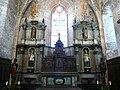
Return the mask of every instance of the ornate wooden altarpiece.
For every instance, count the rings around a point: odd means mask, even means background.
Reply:
[[[65,52],[64,46],[61,40],[60,39],[60,34],[59,36],[52,53],[49,55],[44,55],[46,51],[44,40],[45,42],[45,30],[46,26],[44,22],[32,21],[27,22],[25,19],[25,23],[22,25],[23,29],[21,37],[18,42],[17,49],[16,57],[18,61],[18,81],[23,82],[31,83],[40,82],[42,86],[48,87],[71,86],[73,87],[79,85],[86,84],[102,84],[101,74],[99,64],[100,66],[100,59],[102,56],[102,54],[100,42],[99,30],[97,26],[94,21],[83,21],[75,23],[74,23],[73,27],[74,39],[74,55],[71,55],[67,56]]]
[[[55,87],[58,86],[56,87],[61,86],[63,87],[68,86],[77,86],[77,82],[76,84],[77,78],[77,73],[76,64],[76,60],[74,56],[66,56],[64,51],[63,50],[63,44],[60,39],[60,34],[58,40],[55,45],[55,50],[52,55],[48,56],[46,56],[43,58],[42,65],[42,77],[44,84],[43,82],[43,86],[53,86]]]

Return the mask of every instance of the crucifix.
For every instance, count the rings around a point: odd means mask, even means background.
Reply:
[[[58,33],[58,40],[60,40],[60,33]]]

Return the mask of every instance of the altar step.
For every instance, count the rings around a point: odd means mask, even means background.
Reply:
[[[78,87],[66,87],[62,88],[64,87],[58,87],[60,88],[56,87],[50,87],[52,88],[48,87],[50,88],[45,87],[41,87],[37,89],[34,90],[83,90],[85,89],[81,89]]]

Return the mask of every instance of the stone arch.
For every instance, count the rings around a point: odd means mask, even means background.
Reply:
[[[55,7],[60,4],[65,8],[66,8],[66,11],[70,6],[72,2],[70,1],[72,0],[61,0],[59,4],[59,1],[53,0],[49,3],[51,10]]]

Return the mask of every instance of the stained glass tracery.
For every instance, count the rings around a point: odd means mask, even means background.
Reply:
[[[55,10],[52,14],[52,25],[51,40],[51,46],[54,47],[54,45],[58,39],[58,33],[60,33],[60,38],[64,45],[65,48],[67,45],[67,15],[63,7],[61,6],[57,6]]]

